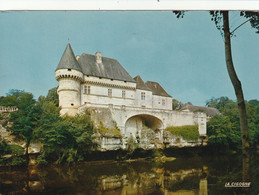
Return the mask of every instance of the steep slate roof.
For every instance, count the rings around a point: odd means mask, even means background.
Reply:
[[[76,59],[73,51],[71,47],[70,43],[68,43],[66,48],[60,61],[56,70],[61,69],[72,69],[80,71],[82,71],[82,70],[78,63]]]
[[[171,97],[160,85],[159,83],[151,81],[148,81],[145,83],[147,87],[151,89],[153,93],[153,95],[165,96],[166,97]]]
[[[102,57],[102,63],[96,63],[96,56],[91,54],[83,53],[78,59],[78,61],[82,69],[82,72],[86,75],[99,77],[112,79],[126,81],[135,83],[135,81],[116,59],[106,58],[108,57]]]
[[[195,106],[191,104],[187,104],[189,103],[185,104],[181,110],[185,110],[187,109],[192,112],[199,112],[197,111],[205,112],[208,116],[212,116],[220,114],[220,112],[215,108],[209,107]]]
[[[136,86],[137,89],[145,90],[149,91],[153,91],[148,87],[147,87],[141,77],[139,75],[135,77],[134,76],[134,80],[135,80],[137,85]]]

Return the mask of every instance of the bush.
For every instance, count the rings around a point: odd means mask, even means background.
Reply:
[[[197,140],[199,137],[198,125],[194,125],[192,126],[188,126],[172,127],[167,127],[166,130],[170,132],[173,135],[177,136],[181,136],[183,139],[188,140]]]
[[[24,158],[18,157],[14,157],[12,160],[11,165],[16,166],[22,166],[26,165],[26,160]]]
[[[127,143],[127,150],[129,154],[132,154],[134,151],[138,146],[138,145],[132,135],[128,138]]]
[[[240,147],[241,147],[240,129],[235,128],[235,124],[232,123],[229,116],[219,115],[215,115],[217,116],[212,117],[208,123],[207,124],[207,134],[209,138],[209,144],[216,145],[222,147],[224,146],[229,147],[232,149],[236,149]]]
[[[24,148],[18,145],[14,144],[10,144],[9,146],[12,154],[19,155],[17,156],[22,155],[24,154]]]
[[[5,165],[6,164],[5,160],[0,158],[0,165]]]
[[[48,164],[47,160],[46,160],[44,155],[42,153],[41,155],[37,157],[36,161],[39,163],[37,164],[44,165]]]
[[[110,134],[114,136],[121,137],[120,131],[119,128],[118,129],[116,122],[115,124],[115,128],[113,129],[109,129],[105,127],[104,126],[102,122],[101,121],[98,128],[98,132],[102,135],[104,136],[106,134]]]
[[[152,157],[162,157],[164,155],[161,151],[157,150],[152,150]]]
[[[78,162],[76,161],[81,161],[87,157],[87,153],[97,146],[97,144],[93,142],[93,126],[90,115],[88,112],[83,113],[74,117],[66,115],[62,117],[59,116],[59,109],[55,107],[54,103],[50,103],[45,105],[44,111],[41,120],[45,122],[37,129],[37,133],[40,140],[43,145],[44,154],[44,158],[39,158],[39,163],[45,163],[44,159],[48,161],[55,161],[56,164]],[[53,117],[49,117],[52,113]],[[53,111],[54,107],[56,110]]]
[[[0,142],[0,155],[2,155],[10,153],[10,147],[5,141],[1,141],[3,142]]]

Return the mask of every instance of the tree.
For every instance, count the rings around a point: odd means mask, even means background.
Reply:
[[[249,146],[248,127],[246,107],[245,101],[244,97],[241,83],[236,73],[233,62],[232,58],[231,43],[231,36],[232,34],[237,28],[234,31],[230,32],[229,23],[229,13],[228,11],[224,11],[222,12],[217,12],[211,13],[213,17],[214,16],[216,24],[218,23],[216,20],[221,19],[221,15],[223,15],[223,27],[221,27],[224,33],[225,53],[226,64],[229,76],[235,91],[235,94],[237,98],[238,109],[239,113],[240,122],[241,136],[242,143],[243,165],[243,180],[245,181],[249,181],[250,176],[249,175],[250,169],[249,160],[250,162],[249,150]],[[259,29],[259,14],[257,13],[245,12],[241,12],[241,15],[245,15],[245,17],[249,18],[250,21],[252,26],[258,29]]]
[[[232,57],[231,44],[231,37],[236,30],[244,24],[249,21],[250,21],[252,27],[257,28],[255,29],[259,30],[259,14],[255,12],[248,12],[242,11],[240,12],[240,16],[244,16],[244,17],[248,18],[248,20],[240,25],[231,32],[230,33],[229,22],[229,12],[227,11],[213,11],[209,13],[212,15],[212,19],[215,23],[218,29],[222,31],[224,36],[225,50],[225,54],[226,64],[229,76],[231,81],[234,88],[237,99],[237,102],[239,114],[241,131],[242,148],[243,154],[247,153],[249,148],[248,129],[246,106],[244,97],[241,83],[236,73],[234,66]],[[223,26],[219,24],[222,20],[223,18]]]
[[[248,20],[237,27],[231,32],[229,26],[229,12],[227,11],[211,11],[210,13],[212,17],[211,19],[215,22],[217,28],[222,32],[224,40],[225,54],[226,65],[230,79],[234,88],[237,99],[238,108],[240,121],[241,133],[242,147],[242,151],[243,155],[247,157],[246,159],[248,159],[249,154],[248,153],[249,147],[248,130],[248,126],[246,108],[242,87],[241,83],[236,73],[233,62],[232,58],[231,45],[231,37],[235,31],[248,21],[250,21],[252,27],[256,28],[257,29],[257,33],[259,33],[259,13],[257,12],[250,12],[242,11],[240,12],[240,16],[245,16],[243,17],[248,18]],[[177,18],[183,17],[184,13],[185,12],[181,12],[178,11],[174,12],[177,16]],[[243,180],[247,180],[249,176],[247,173]],[[223,19],[223,25],[220,24]]]
[[[0,100],[0,105],[3,106],[18,106],[19,102],[18,101],[20,97],[24,94],[25,94],[24,90],[11,89],[6,95],[5,97],[1,97]]]
[[[55,87],[53,88],[48,91],[48,93],[46,97],[47,101],[50,101],[54,102],[57,107],[59,106],[59,101],[57,91],[57,87]]]
[[[209,138],[209,141],[212,141],[212,143],[220,143],[221,139],[217,140],[219,133],[220,137],[228,137],[227,142],[222,143],[224,145],[233,145],[232,149],[237,149],[237,147],[241,146],[241,139],[234,139],[240,141],[236,142],[233,142],[233,135],[240,135],[240,127],[238,110],[238,106],[236,102],[226,97],[222,97],[218,98],[213,98],[206,102],[207,106],[216,108],[220,111],[221,115],[218,115],[209,120],[207,124],[207,130]],[[255,147],[259,144],[258,140],[259,134],[259,100],[251,100],[248,102],[246,102],[248,126],[249,128],[249,135],[251,135],[249,140],[250,146]],[[231,127],[230,129],[227,127]]]
[[[38,160],[44,163],[48,161],[54,161],[58,164],[66,162],[67,163],[71,163],[75,161],[79,161],[84,159],[89,151],[97,145],[93,141],[93,126],[90,115],[88,112],[83,113],[74,117],[64,115],[66,116],[61,117],[59,113],[60,109],[56,104],[55,98],[51,98],[47,97],[40,97],[38,103],[42,109],[42,113],[39,120],[39,124],[35,132],[37,139],[40,140],[43,145],[43,153]]]
[[[183,107],[183,103],[177,100],[178,99],[173,99],[172,102],[172,109],[175,110],[179,110]]]
[[[29,161],[28,149],[31,142],[34,137],[34,130],[37,126],[38,124],[38,120],[40,116],[40,108],[35,104],[35,100],[33,99],[33,95],[30,93],[23,92],[16,95],[12,93],[7,96],[6,99],[11,99],[8,97],[12,97],[15,101],[18,108],[18,111],[14,112],[11,113],[10,120],[13,124],[9,129],[13,131],[13,135],[14,134],[22,138],[25,142],[25,154],[27,158],[27,163],[29,162],[28,159]]]

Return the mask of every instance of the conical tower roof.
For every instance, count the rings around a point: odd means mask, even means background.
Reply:
[[[56,70],[61,69],[72,69],[77,70],[82,72],[82,70],[78,62],[75,57],[74,53],[71,47],[70,43],[68,43],[66,48],[60,61]]]

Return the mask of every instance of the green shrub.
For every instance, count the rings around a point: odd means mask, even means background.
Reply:
[[[18,157],[14,157],[12,160],[11,165],[16,166],[22,166],[26,165],[26,160],[24,158]]]
[[[5,141],[1,141],[3,142],[0,142],[0,156],[6,154],[10,153],[10,147]]]
[[[11,153],[18,155],[23,155],[24,153],[24,148],[18,145],[14,144],[10,144],[9,146],[11,151]]]
[[[38,156],[36,160],[38,163],[38,164],[43,165],[44,165],[48,164],[47,160],[46,160],[44,155],[42,154]]]
[[[101,135],[105,135],[106,133],[119,137],[121,137],[120,131],[119,128],[118,129],[116,122],[115,124],[115,128],[111,129],[109,129],[105,127],[104,126],[102,122],[100,122],[98,129],[98,130]]]
[[[188,126],[172,127],[167,127],[166,130],[170,132],[172,135],[181,136],[183,139],[188,140],[197,140],[199,137],[198,125],[194,125],[192,126]]]
[[[6,127],[10,118],[10,114],[8,113],[0,113],[0,124],[4,127]]]
[[[164,155],[161,151],[154,149],[156,150],[152,150],[152,157],[162,157]]]
[[[138,145],[132,135],[131,134],[127,141],[127,150],[129,154],[133,153],[136,148],[138,148]]]
[[[5,160],[0,158],[0,165],[5,165],[6,164]]]

